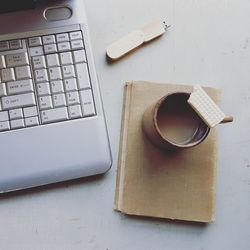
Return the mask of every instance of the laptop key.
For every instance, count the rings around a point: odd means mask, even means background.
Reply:
[[[34,91],[33,86],[32,80],[30,79],[26,79],[28,80],[24,80],[12,81],[7,83],[7,88],[8,94],[12,95],[14,94],[18,94],[32,92]]]
[[[15,80],[15,78],[14,69],[12,68],[5,68],[7,69],[2,69],[1,72],[2,78],[2,82],[6,82]]]
[[[31,57],[36,56],[44,55],[43,47],[41,46],[37,46],[39,47],[32,47],[28,50],[30,50],[30,55]]]
[[[67,103],[69,105],[81,104],[80,103],[79,95],[77,91],[73,92],[70,92],[66,93]]]
[[[37,92],[38,96],[49,95],[50,95],[50,87],[48,82],[44,82],[44,83],[37,84]]]
[[[5,96],[7,95],[5,83],[0,83],[0,97]]]
[[[26,52],[21,52],[23,53],[19,53],[6,55],[6,59],[7,67],[13,67],[29,65],[29,61],[28,56]]]
[[[58,45],[58,51],[60,52],[69,51],[70,49],[70,43],[69,42],[66,42],[62,43],[58,43],[57,47]]]
[[[28,66],[20,66],[22,67],[17,67],[15,68],[16,78],[18,80],[27,79],[31,78],[31,74],[30,67]]]
[[[56,44],[48,44],[50,45],[45,45],[44,48],[44,53],[47,54],[53,53],[57,52],[57,48]]]
[[[78,90],[77,87],[77,83],[75,78],[71,78],[69,79],[65,79],[64,81],[65,91],[73,91]]]
[[[61,63],[62,65],[73,64],[72,55],[72,53],[70,52],[63,52],[65,53],[60,53],[60,57]]]
[[[69,41],[69,37],[68,33],[64,33],[60,34],[57,34],[56,37],[57,42],[64,42]]]
[[[82,35],[81,31],[74,31],[76,32],[71,32],[70,35],[70,39],[71,41],[74,40],[82,39]]]
[[[35,79],[36,83],[46,82],[48,81],[48,77],[47,70],[45,69],[38,69],[40,70],[36,70],[34,71]]]
[[[49,67],[60,66],[59,59],[59,58],[57,54],[49,54],[51,55],[46,55],[47,65]]]
[[[75,77],[75,73],[74,66],[72,65],[66,65],[62,67],[63,77],[66,78],[73,78]]]
[[[51,96],[41,96],[43,97],[39,97],[39,102],[40,110],[49,109],[53,108],[52,100]]]
[[[72,105],[74,106],[69,106],[68,109],[69,115],[71,119],[81,118],[82,116],[81,106],[79,105]]]
[[[9,119],[8,111],[1,111],[0,114],[0,122],[4,121],[8,121]]]
[[[3,109],[10,109],[22,107],[33,106],[36,104],[35,99],[35,97],[33,93],[26,93],[28,94],[23,94],[11,96],[8,96],[2,97],[2,105]]]
[[[6,66],[5,59],[3,55],[0,55],[0,69],[6,68]]]
[[[53,81],[54,80],[60,80],[62,79],[61,68],[59,67],[53,67],[48,69],[49,75],[49,79]]]
[[[51,109],[42,111],[41,114],[41,119],[43,124],[55,122],[60,121],[68,120],[68,115],[67,108],[65,107],[60,107],[62,108]]]
[[[32,37],[28,39],[29,48],[30,47],[34,47],[43,45],[42,44],[42,42],[41,37]]]
[[[4,122],[0,122],[0,131],[5,131],[10,130],[10,126],[9,121],[2,121]]]
[[[37,112],[37,107],[33,106],[34,107],[28,107],[23,109],[24,116],[25,118],[37,116],[38,115]]]
[[[73,52],[74,61],[75,63],[79,63],[86,62],[86,60],[85,51],[83,50],[77,50]]]
[[[9,42],[7,41],[1,41],[0,44],[0,51],[8,50],[9,48]]]
[[[23,119],[20,119],[16,120],[12,120],[10,121],[10,125],[11,129],[15,129],[22,128],[25,126],[24,121]]]
[[[28,127],[36,126],[39,125],[39,121],[37,116],[33,117],[24,118],[26,119],[23,121],[25,121],[25,125]]]
[[[55,43],[56,41],[55,40],[55,36],[53,35],[46,35],[48,36],[44,36],[42,37],[43,43],[44,45],[49,44]]]
[[[9,111],[9,114],[10,120],[16,119],[20,119],[23,118],[23,112],[21,108],[17,109],[14,109]]]
[[[71,43],[71,47],[73,50],[82,49],[84,48],[83,41],[81,40],[75,40],[77,41],[72,41]]]
[[[90,116],[95,115],[95,109],[93,99],[92,92],[89,88],[89,90],[86,90],[80,91],[81,102],[83,111],[83,116]]]
[[[51,89],[53,94],[62,93],[64,92],[63,82],[60,80],[56,81],[52,81],[51,84]]]
[[[59,107],[66,106],[66,103],[65,94],[56,94],[52,96],[53,101],[54,105],[54,107]]]
[[[12,40],[9,42],[10,48],[10,49],[14,49],[12,50],[17,49],[21,49],[22,47],[22,41],[20,40]]]
[[[80,64],[76,64],[76,71],[78,80],[79,88],[82,89],[86,89],[91,88],[89,76],[87,65],[86,63],[82,63]]]
[[[36,56],[32,58],[33,65],[34,69],[39,69],[46,68],[45,57],[43,56]]]

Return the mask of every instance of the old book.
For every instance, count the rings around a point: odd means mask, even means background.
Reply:
[[[141,120],[144,112],[148,106],[168,93],[179,91],[192,92],[192,86],[165,84],[160,84],[145,82],[132,82],[125,85],[123,113],[121,131],[115,200],[115,209],[125,214],[183,220],[202,222],[212,222],[215,218],[215,195],[217,152],[217,128],[213,128],[205,141],[197,147],[180,151],[176,154],[170,154],[159,149],[153,145],[143,133],[141,125]],[[219,90],[212,88],[204,88],[217,104],[219,100],[220,94]]]

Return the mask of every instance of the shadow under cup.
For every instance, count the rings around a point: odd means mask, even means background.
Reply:
[[[209,133],[210,129],[203,121],[199,116],[187,102],[190,96],[190,93],[182,92],[176,92],[166,96],[161,99],[155,104],[149,107],[145,112],[143,118],[143,122],[142,126],[144,131],[150,140],[156,145],[162,148],[171,150],[178,149],[190,148],[198,145],[206,138]]]

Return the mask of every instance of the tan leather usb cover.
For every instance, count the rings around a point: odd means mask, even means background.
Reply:
[[[140,29],[134,31],[127,35],[110,45],[107,49],[107,56],[112,60],[116,60],[142,45],[142,44],[150,41],[162,35],[166,32],[166,27],[167,27],[163,22],[159,21],[149,23]]]

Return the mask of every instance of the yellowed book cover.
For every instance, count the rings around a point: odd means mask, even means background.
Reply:
[[[122,120],[116,189],[115,202],[115,209],[125,214],[183,220],[202,222],[210,222],[215,220],[215,199],[217,152],[217,128],[211,130],[209,135],[203,143],[196,147],[179,151],[175,154],[170,154],[152,145],[142,131],[141,122],[143,114],[148,106],[167,94],[178,91],[191,92],[193,86],[166,84],[160,84],[145,82],[133,82],[125,84],[123,115]],[[217,104],[220,96],[220,90],[205,87],[206,92],[210,95]]]

